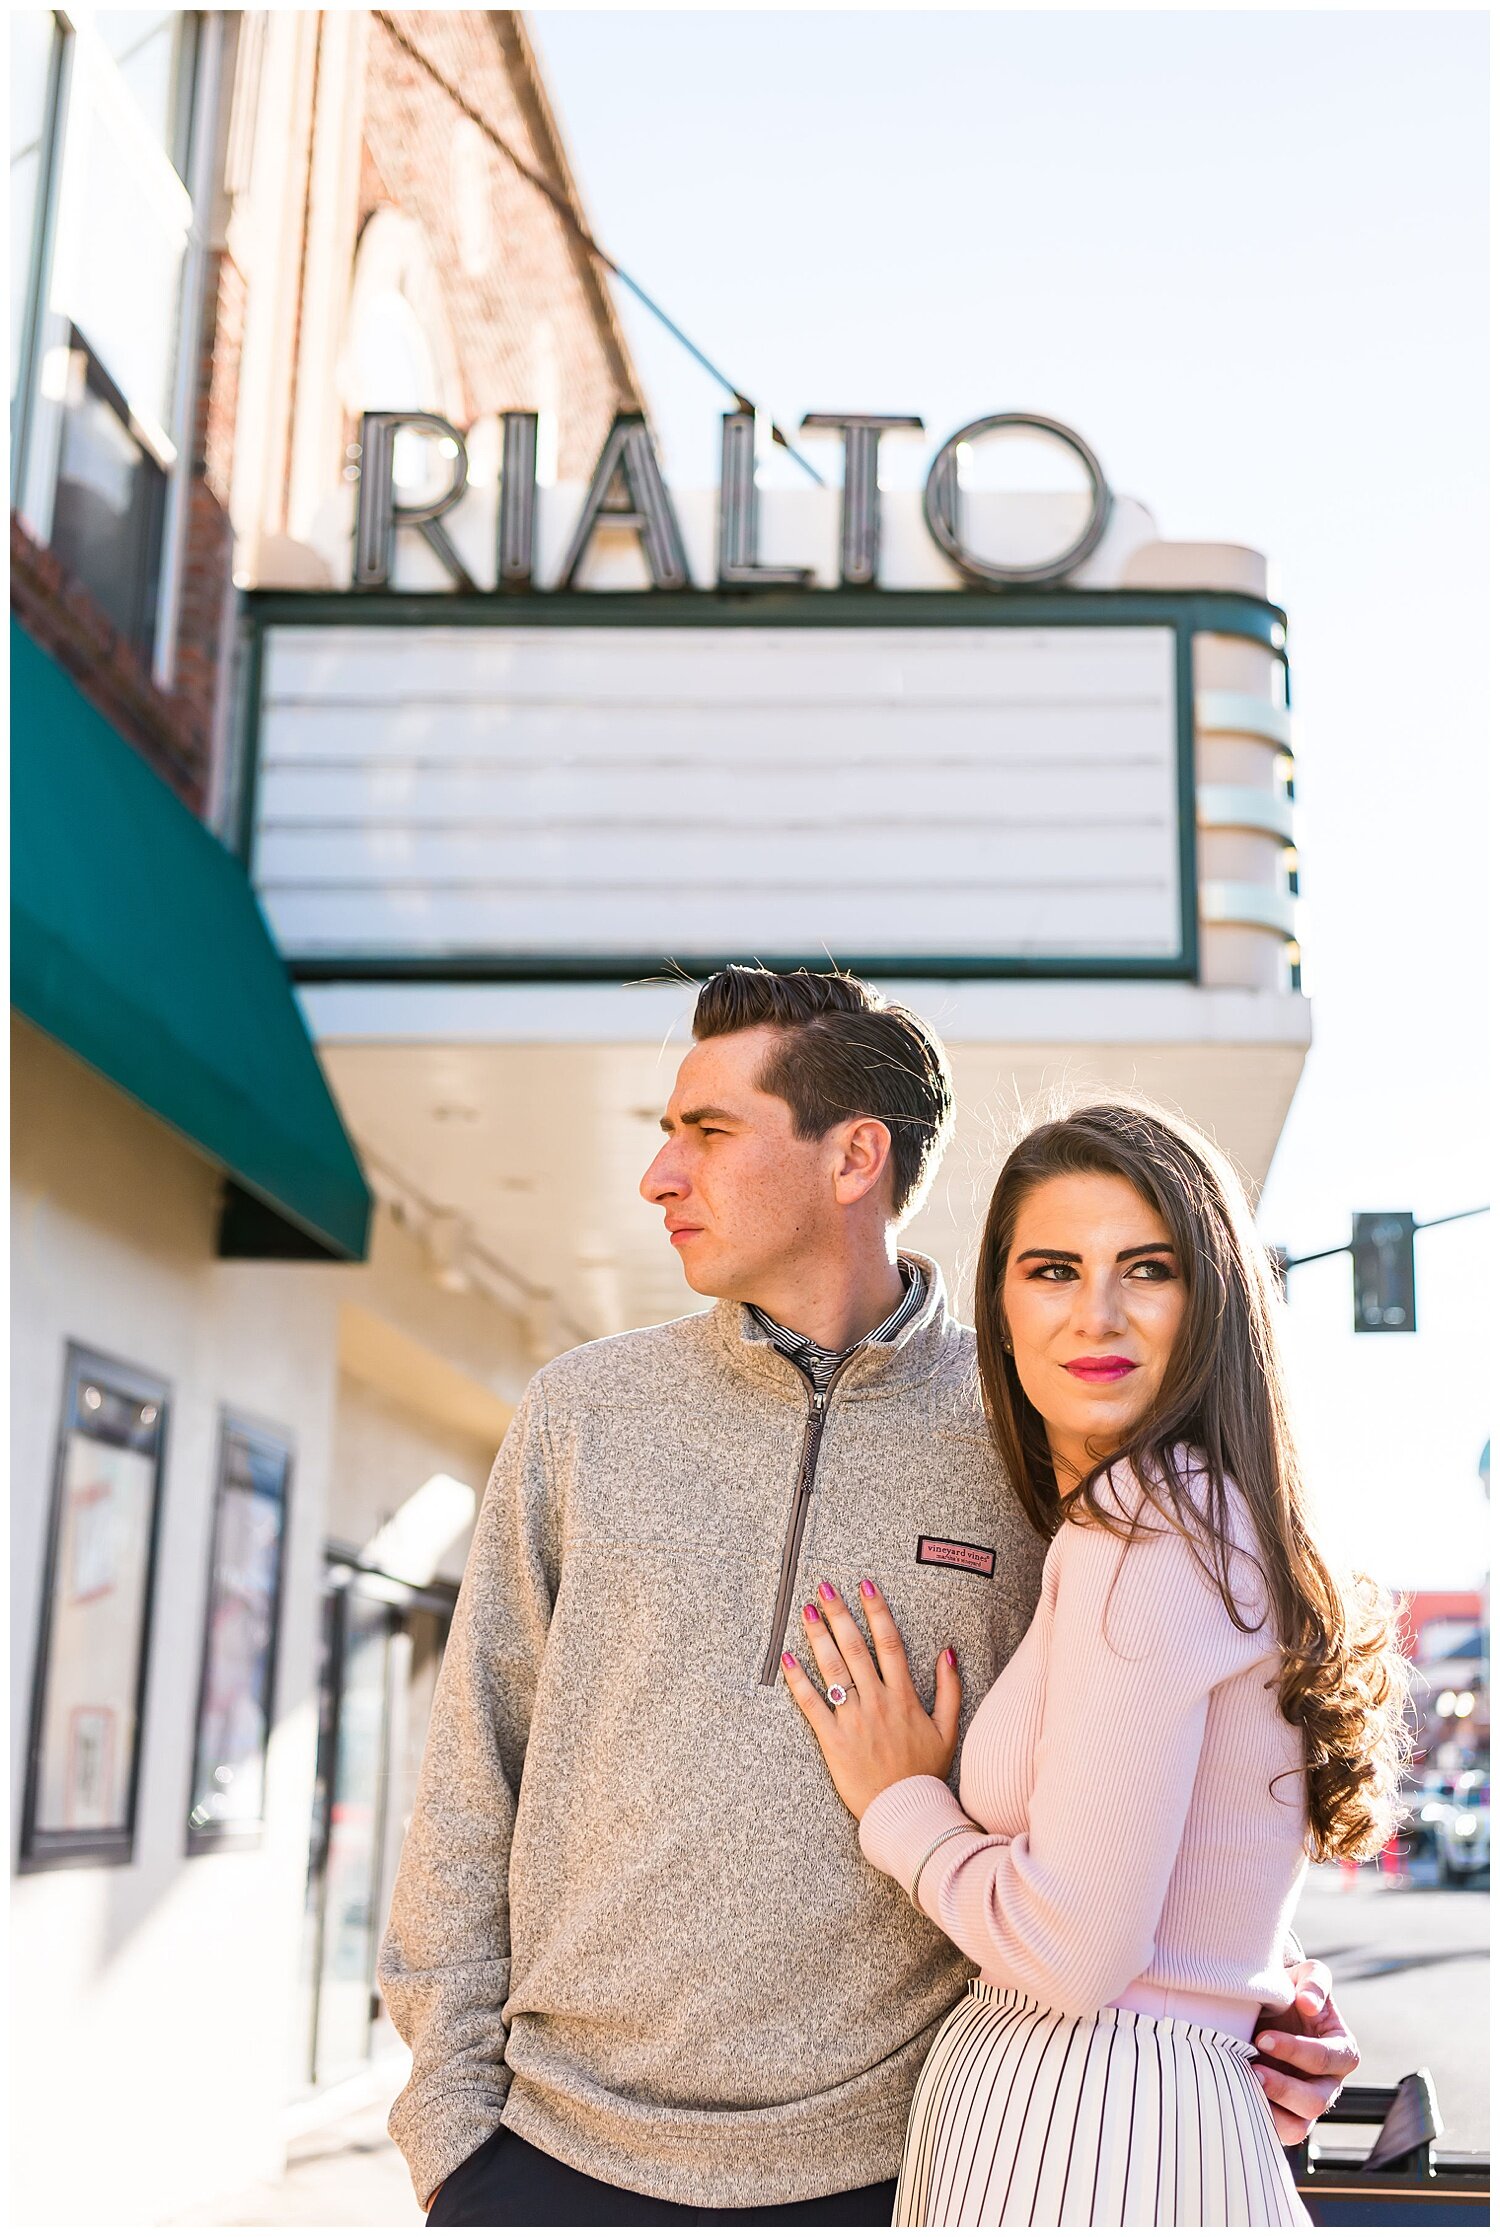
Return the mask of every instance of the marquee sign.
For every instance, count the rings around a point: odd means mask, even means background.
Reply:
[[[790,586],[732,602],[713,591],[454,595],[265,593],[252,598],[253,877],[282,951],[299,977],[622,978],[753,955],[767,962],[835,960],[877,974],[1191,977],[1196,962],[1191,666],[1195,602],[1167,594],[1054,592],[978,601],[970,593],[813,591]]]
[[[931,461],[924,490],[922,514],[929,536],[967,583],[992,589],[1062,583],[1096,550],[1109,524],[1113,499],[1099,462],[1081,435],[1035,413],[1006,412],[976,420],[946,438]],[[499,592],[574,588],[597,531],[606,526],[635,534],[654,590],[677,593],[693,587],[682,531],[645,419],[636,413],[617,416],[601,451],[555,584],[535,581],[538,414],[516,411],[503,413],[493,587]],[[364,415],[356,460],[359,479],[353,581],[361,591],[388,585],[396,537],[403,529],[418,533],[441,562],[455,590],[473,593],[478,587],[443,524],[464,498],[470,474],[463,433],[438,415],[422,412],[377,412]],[[986,557],[966,540],[959,472],[960,450],[1012,431],[1027,431],[1059,446],[1081,466],[1089,492],[1083,528],[1054,554],[1021,566]],[[886,432],[921,432],[919,417],[817,412],[804,417],[802,429],[841,433],[845,458],[839,522],[839,581],[843,588],[871,588],[878,582],[881,544],[880,441]],[[806,587],[813,579],[811,567],[760,562],[754,414],[742,410],[723,417],[715,583],[725,589]],[[396,438],[404,429],[434,437],[452,463],[447,488],[415,502],[398,498],[394,470]]]
[[[888,415],[816,414],[802,424],[842,438],[842,489],[759,495],[752,413],[724,416],[719,492],[672,497],[643,417],[616,418],[585,490],[537,486],[538,414],[511,411],[470,490],[470,447],[459,430],[430,413],[370,413],[362,425],[351,588],[250,594],[244,849],[279,946],[299,979],[621,980],[752,956],[773,964],[836,962],[874,976],[1194,978],[1200,914],[1228,905],[1198,885],[1199,816],[1280,831],[1285,805],[1223,785],[1200,802],[1195,771],[1195,641],[1237,636],[1284,660],[1280,611],[1249,595],[1126,588],[1120,563],[1154,532],[1143,508],[1115,499],[1083,439],[1035,414],[998,414],[958,430],[931,457],[924,494],[879,489],[881,440],[921,423]],[[1083,470],[1087,504],[964,491],[960,448],[1018,428],[1062,446]],[[396,479],[397,439],[415,431],[433,439],[442,487],[421,496]],[[983,550],[1019,523],[1042,558],[1017,566]],[[1276,725],[1240,695],[1228,716],[1260,738]]]

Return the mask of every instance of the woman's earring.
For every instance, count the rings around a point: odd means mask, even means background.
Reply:
[[[1010,1339],[1007,1337],[1002,1340],[1002,1347],[1006,1353],[1013,1353],[1013,1345]]]

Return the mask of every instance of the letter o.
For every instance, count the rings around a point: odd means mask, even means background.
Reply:
[[[1024,412],[993,414],[970,423],[951,436],[934,457],[924,490],[923,509],[928,531],[953,564],[971,578],[996,585],[1046,584],[1063,579],[1096,550],[1108,526],[1113,500],[1100,463],[1080,435],[1048,417]],[[965,546],[960,533],[957,449],[962,442],[975,442],[989,433],[1012,428],[1029,428],[1059,441],[1082,462],[1090,487],[1090,513],[1081,534],[1061,554],[1038,563],[1018,566],[984,559]]]

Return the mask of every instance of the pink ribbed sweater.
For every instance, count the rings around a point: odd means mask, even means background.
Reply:
[[[1238,1629],[1185,1536],[1148,1509],[1153,1534],[1128,1543],[1096,1524],[1063,1525],[1047,1553],[1038,1611],[1021,1645],[977,1711],[963,1748],[959,1803],[941,1779],[919,1775],[890,1786],[867,1807],[858,1829],[865,1856],[909,1891],[925,1850],[968,1815],[983,1829],[943,1840],[922,1869],[916,1900],[992,1984],[1021,1990],[1051,2008],[1083,2014],[1108,2006],[1195,2021],[1250,2040],[1260,2008],[1289,2003],[1288,1931],[1305,1866],[1305,1794],[1301,1734],[1280,1716],[1275,1687],[1278,1664],[1247,1511],[1231,1487],[1234,1599],[1255,1632]],[[1118,1479],[1113,1501],[1122,1516],[1141,1509],[1139,1484]]]

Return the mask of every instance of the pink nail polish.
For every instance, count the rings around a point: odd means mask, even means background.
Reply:
[[[832,1602],[836,1597],[835,1589],[829,1582],[823,1581],[818,1588],[820,1595],[825,1602]]]
[[[956,1668],[956,1655],[954,1649],[950,1646],[945,1649],[944,1659],[948,1666]]]
[[[786,1669],[791,1670],[797,1667],[796,1657],[788,1651],[783,1653],[782,1660],[783,1665]]]
[[[803,1606],[802,1612],[804,1620],[810,1624],[820,1620],[818,1608],[812,1603],[808,1603]]]
[[[874,1597],[876,1588],[870,1579],[861,1579],[860,1590],[863,1596],[867,1598]]]

